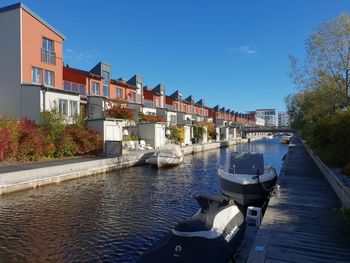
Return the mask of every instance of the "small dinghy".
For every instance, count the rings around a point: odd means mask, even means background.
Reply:
[[[199,211],[188,220],[176,225],[170,233],[160,240],[152,247],[141,256],[137,262],[212,262],[227,262],[231,258],[238,247],[242,238],[245,226],[244,216],[239,207],[231,200],[224,196],[199,196],[195,197],[200,206]]]
[[[220,180],[223,194],[232,198],[240,204],[244,206],[252,206],[256,205],[258,206],[265,202],[265,201],[273,190],[277,180],[277,174],[274,168],[269,165],[264,165],[263,155],[259,153],[241,153],[233,152],[230,161],[229,172],[225,172],[220,166],[218,173]]]
[[[149,158],[145,161],[148,163],[159,168],[164,167],[171,167],[176,166],[182,163],[183,162],[184,154],[179,145],[172,144],[168,144],[166,145],[161,147]]]

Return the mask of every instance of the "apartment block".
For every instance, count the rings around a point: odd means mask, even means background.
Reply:
[[[278,115],[278,126],[281,127],[290,127],[290,117],[288,113],[289,112],[279,112]]]
[[[257,109],[256,112],[257,118],[261,118],[264,119],[265,123],[265,126],[269,127],[273,127],[277,126],[277,117],[276,113],[277,113],[276,109]]]

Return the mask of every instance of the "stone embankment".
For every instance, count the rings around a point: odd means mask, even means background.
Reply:
[[[59,183],[63,181],[75,179],[87,176],[100,174],[118,169],[125,168],[137,165],[141,165],[145,164],[145,160],[153,154],[153,151],[139,151],[134,150],[130,151],[126,151],[121,157],[109,158],[97,157],[62,160],[43,162],[6,166],[0,166],[0,195],[22,190],[34,188],[44,185],[55,183]],[[191,145],[183,147],[185,155],[192,154],[199,152],[211,150],[247,142],[246,139],[237,138],[232,140]]]

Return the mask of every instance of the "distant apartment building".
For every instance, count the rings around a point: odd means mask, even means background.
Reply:
[[[290,127],[290,117],[288,113],[289,112],[279,112],[278,115],[278,126],[281,127]]]
[[[277,120],[276,109],[257,109],[256,112],[257,119],[263,119],[265,123],[264,126],[269,127],[274,127],[278,125]]]
[[[80,96],[79,92],[73,92],[65,90],[63,86],[63,56],[62,52],[65,36],[51,26],[22,3],[0,8],[0,88],[1,92],[0,101],[0,113],[4,116],[17,118],[17,119],[26,117],[38,121],[40,120],[40,112],[57,108],[69,118],[79,113],[79,106]]]
[[[251,111],[247,112],[248,115],[250,120],[253,120],[250,123],[250,124],[260,126],[265,126],[265,118],[260,115],[258,116],[256,112],[257,111]]]

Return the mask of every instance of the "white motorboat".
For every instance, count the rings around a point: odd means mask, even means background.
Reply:
[[[145,161],[148,163],[159,168],[164,167],[171,167],[176,166],[182,163],[183,162],[184,154],[180,146],[178,145],[172,144],[168,144],[166,145],[161,147],[149,158]]]
[[[268,134],[266,137],[266,139],[273,139],[274,138],[273,134]]]
[[[232,198],[239,203],[245,206],[252,205],[259,205],[265,201],[273,190],[277,180],[277,174],[274,168],[269,165],[264,165],[263,155],[260,153],[241,153],[233,152],[230,163],[229,170],[227,173],[220,167],[217,174],[219,175],[223,194]]]
[[[292,134],[284,133],[286,134],[283,134],[281,138],[280,143],[285,144],[289,144],[291,142]]]

